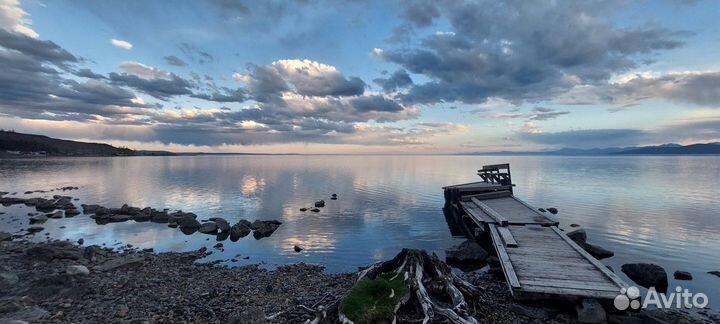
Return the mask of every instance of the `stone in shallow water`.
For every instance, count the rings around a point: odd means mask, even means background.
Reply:
[[[215,234],[218,232],[218,228],[215,222],[205,222],[207,223],[202,223],[198,229],[199,233],[210,234]]]
[[[667,273],[663,268],[655,264],[639,263],[633,264],[624,264],[621,269],[628,277],[636,283],[646,288],[654,287],[658,292],[665,293],[667,290],[668,284]]]
[[[677,271],[674,272],[674,278],[678,280],[692,280],[693,278],[692,274],[690,272],[677,270]]]

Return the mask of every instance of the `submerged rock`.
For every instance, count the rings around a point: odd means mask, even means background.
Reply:
[[[315,213],[320,212],[320,209],[318,208],[314,208],[310,210],[313,212],[317,212]]]
[[[48,219],[48,217],[44,215],[34,215],[29,218],[30,222],[30,224],[41,223],[43,223],[47,221]]]
[[[249,225],[244,222],[240,221],[231,227],[230,232],[230,240],[234,242],[243,237],[247,236],[252,231]],[[245,221],[248,223],[250,222]]]
[[[558,213],[558,209],[553,207],[549,208],[547,208],[547,211],[554,215]]]
[[[643,287],[647,288],[654,287],[659,292],[664,293],[667,291],[668,283],[667,273],[663,268],[655,264],[639,263],[635,263],[633,264],[624,264],[621,269],[631,280]]]
[[[718,277],[720,277],[720,271],[709,271],[708,274],[714,275]]]
[[[316,201],[314,204],[315,207],[324,207],[325,205],[325,201],[323,200],[318,200],[320,201]]]
[[[614,252],[611,251],[603,248],[599,246],[588,243],[581,243],[583,244],[578,244],[591,255],[597,259],[600,260],[608,258],[614,256]]]
[[[690,272],[677,270],[677,271],[674,272],[674,278],[678,280],[692,280],[693,278],[692,274]]]
[[[580,228],[572,230],[566,233],[567,236],[575,242],[579,244],[582,244],[587,242],[587,234],[585,230]]]
[[[277,230],[282,223],[276,220],[266,221],[257,220],[251,224],[250,228],[254,230],[253,235],[257,240],[264,237],[268,237]]]

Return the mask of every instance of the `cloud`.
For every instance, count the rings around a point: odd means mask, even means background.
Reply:
[[[167,64],[175,66],[186,66],[187,64],[186,62],[177,57],[173,55],[169,55],[171,56],[166,56],[163,58]]]
[[[28,18],[29,14],[22,9],[19,0],[0,0],[0,29],[4,29],[10,31],[32,38],[38,38],[39,34],[30,27],[30,22]]]
[[[413,81],[408,73],[404,69],[399,69],[394,72],[387,78],[379,78],[372,80],[381,86],[385,92],[392,92],[397,90],[403,88],[407,87],[413,84]]]
[[[418,27],[426,27],[432,25],[434,19],[438,18],[440,16],[440,12],[435,5],[435,1],[423,0],[412,0],[403,3],[402,7],[401,16],[402,17],[413,24]]]
[[[519,134],[520,139],[532,143],[575,148],[619,147],[640,145],[647,142],[650,136],[647,132],[635,129],[589,129],[587,130],[575,130],[559,132],[538,132],[524,131]]]
[[[538,107],[534,107],[529,117],[529,120],[538,121],[542,121],[554,119],[560,116],[569,114],[571,112],[565,111],[558,111],[554,109],[548,108]]]
[[[188,81],[172,73],[137,62],[121,62],[120,69],[125,73],[117,73],[113,72],[109,74],[109,78],[114,84],[130,87],[145,93],[159,99],[166,100],[173,96],[192,94],[192,90],[193,85]]]
[[[720,108],[720,72],[716,71],[694,71],[692,72],[683,72],[671,73],[654,76],[648,76],[638,75],[626,81],[611,85],[611,90],[607,97],[610,101],[625,104],[635,103],[645,99],[649,99],[660,98],[682,103],[687,103],[696,105],[716,108]]]
[[[272,63],[272,66],[278,74],[283,79],[295,88],[296,92],[302,95],[315,96],[345,96],[360,95],[364,93],[365,84],[362,80],[356,77],[345,78],[335,67],[310,60],[280,60]]]
[[[621,28],[607,18],[616,7],[613,1],[575,1],[565,0],[549,2],[518,1],[502,2],[483,0],[479,1],[441,1],[414,7],[415,15],[406,18],[413,24],[429,24],[427,17],[447,20],[453,30],[424,36],[416,46],[374,50],[373,55],[381,60],[399,65],[409,72],[425,76],[430,81],[412,86],[401,97],[405,102],[424,103],[452,102],[481,103],[491,97],[498,97],[514,103],[549,100],[578,86],[606,84],[612,75],[634,69],[649,55],[681,46],[689,33],[668,30],[660,26],[649,24]],[[440,17],[435,17],[438,10]]]
[[[129,50],[133,48],[133,44],[127,41],[114,39],[111,39],[111,44],[115,47],[126,50]]]
[[[0,47],[17,52],[27,57],[47,63],[53,64],[60,67],[70,63],[75,63],[79,61],[75,56],[51,41],[37,39],[26,35],[9,32],[0,28]]]
[[[195,44],[184,42],[179,45],[180,49],[185,56],[192,61],[198,64],[202,64],[211,62],[215,59],[211,54],[203,50]]]

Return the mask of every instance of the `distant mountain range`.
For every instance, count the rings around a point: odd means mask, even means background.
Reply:
[[[57,139],[39,135],[26,134],[9,131],[0,131],[0,152],[4,155],[33,155],[40,156],[44,155],[59,156],[121,156],[138,155],[139,153],[131,149],[115,147],[111,145],[98,143],[89,143]]]
[[[509,151],[487,152],[460,153],[457,155],[475,155],[498,156],[597,156],[620,155],[715,155],[720,155],[720,143],[705,143],[686,145],[674,144],[670,143],[656,146],[628,147],[621,148],[617,147],[584,149],[576,148],[563,148],[558,150],[544,151]]]

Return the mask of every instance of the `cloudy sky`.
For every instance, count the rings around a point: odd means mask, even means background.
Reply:
[[[541,150],[565,147],[579,148],[720,141],[720,0],[538,0],[478,1],[442,0],[390,1],[386,0],[172,1],[126,0],[122,1],[0,0],[0,128],[73,139],[99,141],[141,149],[165,149],[179,151],[335,153],[439,153],[508,150]]]

